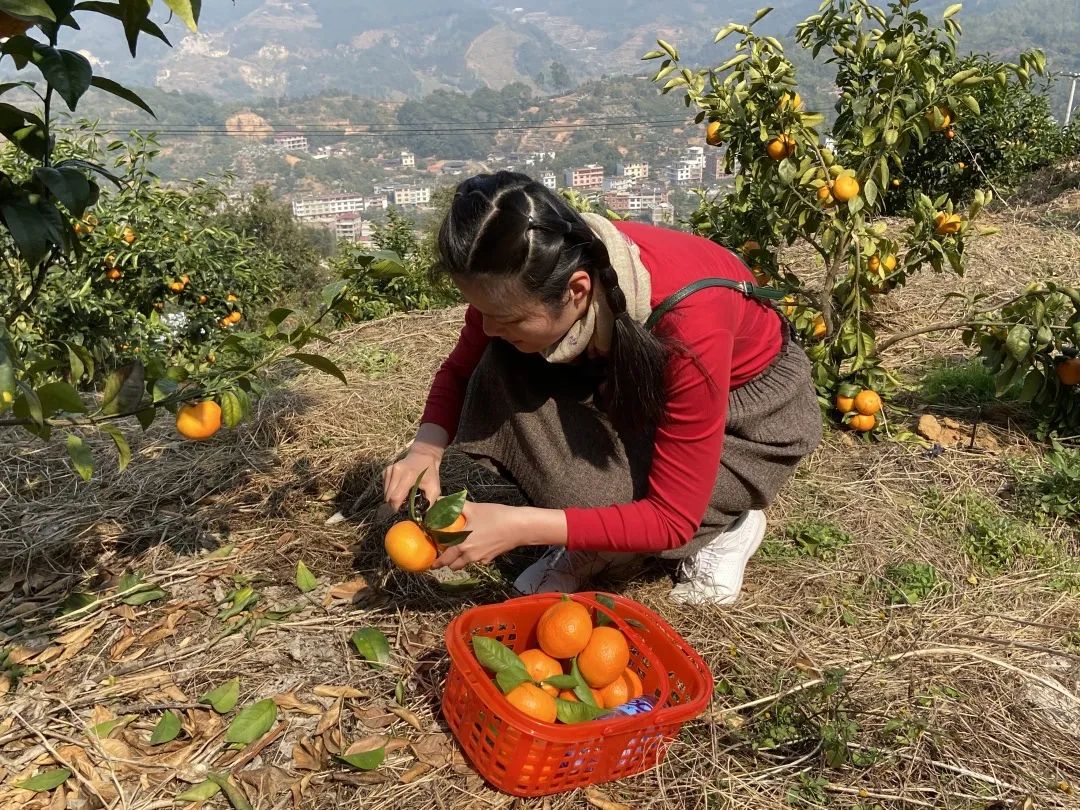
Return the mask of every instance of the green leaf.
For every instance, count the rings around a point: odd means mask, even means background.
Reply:
[[[423,520],[423,527],[427,529],[440,530],[449,526],[459,517],[467,497],[467,490],[462,490],[456,493],[441,498],[426,511]]]
[[[475,634],[472,639],[473,650],[480,664],[486,669],[494,673],[509,669],[524,668],[523,664],[516,654],[508,647],[495,639]]]
[[[581,702],[575,702],[557,698],[556,703],[558,720],[566,724],[574,724],[594,720],[607,711],[603,708]]]
[[[162,377],[154,381],[152,388],[152,399],[154,404],[158,404],[166,400],[176,393],[179,384],[174,380],[168,377]]]
[[[227,774],[217,773],[209,773],[209,780],[218,786],[224,794],[234,810],[252,810],[252,807],[244,795],[230,780]]]
[[[296,575],[296,584],[301,593],[308,593],[317,587],[318,583],[317,579],[307,567],[301,559],[297,562]]]
[[[99,601],[98,597],[88,593],[80,592],[71,592],[60,606],[60,615],[66,615],[83,610],[95,604]]]
[[[943,19],[947,20],[959,12],[962,8],[962,3],[956,3],[946,8],[943,14]]]
[[[0,204],[0,215],[7,226],[20,254],[26,263],[36,267],[48,255],[51,248],[61,240],[55,238],[39,207],[31,204],[25,197],[9,198],[8,202]]]
[[[121,600],[125,605],[138,606],[167,597],[167,593],[157,585],[148,583],[143,588],[132,593]]]
[[[79,100],[90,86],[93,73],[89,60],[81,54],[75,52],[38,44],[34,46],[31,61],[40,71],[49,84],[63,99],[71,111],[75,110]]]
[[[25,790],[37,792],[42,792],[51,790],[63,784],[71,775],[71,771],[66,768],[57,768],[40,773],[35,776],[16,784],[15,787]]]
[[[376,628],[364,628],[355,632],[351,638],[353,644],[361,655],[375,668],[380,668],[389,663],[390,659],[389,643],[384,633]]]
[[[217,714],[226,714],[234,708],[238,700],[240,682],[239,678],[234,678],[222,684],[199,698],[198,702],[202,704],[209,704]]]
[[[972,95],[968,95],[963,97],[962,101],[969,110],[976,115],[981,115],[981,109],[977,100]]]
[[[41,403],[44,416],[50,416],[58,412],[77,413],[86,413],[86,408],[85,404],[74,387],[65,382],[59,381],[45,384],[37,388],[36,392]]]
[[[427,530],[430,537],[438,544],[445,547],[453,546],[462,543],[472,532],[468,530],[458,531]]]
[[[609,596],[605,594],[597,594],[596,601],[608,608],[614,613],[616,605],[613,599]],[[613,617],[603,611],[597,611],[597,626],[604,626],[613,623]]]
[[[123,22],[125,18],[122,6],[114,2],[99,2],[95,0],[86,0],[75,5],[73,11],[88,11],[104,15]],[[148,34],[171,46],[171,43],[157,24],[144,17],[139,24],[137,31]]]
[[[243,422],[245,415],[244,402],[238,394],[243,393],[241,388],[222,392],[219,396],[218,399],[222,412],[222,422],[227,428],[232,429]]]
[[[297,352],[286,356],[292,359],[297,360],[325,373],[332,375],[347,385],[348,381],[343,372],[329,359],[320,355]]]
[[[519,668],[506,668],[501,670],[496,673],[495,678],[497,684],[503,693],[507,694],[523,683],[533,680],[526,670],[523,664],[519,662]]]
[[[421,483],[424,476],[427,472],[427,467],[420,472],[410,490],[408,498],[408,516],[416,523],[420,523],[421,518],[417,514],[416,508],[417,496],[420,490]]]
[[[74,434],[69,434],[66,441],[66,447],[74,468],[84,481],[91,481],[94,469],[94,462],[93,455],[89,447],[82,438]]]
[[[150,740],[151,744],[156,745],[170,742],[178,737],[182,727],[180,717],[175,713],[170,710],[166,710],[152,732]]]
[[[572,690],[578,685],[579,681],[572,675],[563,674],[544,679],[543,683],[553,686],[561,690]]]
[[[95,364],[92,356],[83,346],[70,342],[65,342],[65,345],[68,350],[68,356],[71,373],[71,378],[72,382],[77,383],[85,375],[93,379]]]
[[[151,107],[137,94],[129,89],[114,81],[100,76],[93,76],[90,81],[91,86],[120,98],[142,109],[156,119],[156,115]]]
[[[81,217],[91,201],[93,194],[91,183],[81,171],[68,167],[58,169],[50,167],[38,167],[34,172],[35,177],[55,196],[74,217]]]
[[[126,716],[103,722],[92,727],[91,731],[93,735],[99,738],[108,738],[113,731],[127,725],[137,718],[137,715],[126,715]]]
[[[136,360],[113,372],[106,380],[100,411],[102,415],[114,415],[131,412],[142,400],[144,389],[144,379],[145,371],[141,361]]]
[[[355,769],[369,771],[378,768],[383,762],[385,758],[385,747],[380,747],[369,751],[347,755],[339,755],[335,758]]]
[[[758,22],[773,10],[773,7],[764,7],[756,11],[754,18],[750,25],[752,25]]]
[[[277,707],[272,699],[264,699],[241,710],[231,723],[226,733],[226,742],[238,746],[248,745],[261,737],[271,729],[277,717]]]
[[[574,693],[582,703],[595,707],[597,706],[595,697],[580,672],[576,657],[572,660],[571,667],[571,676],[576,680],[576,684],[573,688]]]
[[[212,781],[208,780],[194,786],[183,792],[175,797],[175,801],[196,802],[206,801],[217,795],[220,791],[220,786]]]
[[[166,4],[181,21],[193,32],[197,30],[198,18],[202,0],[170,0],[165,0]]]

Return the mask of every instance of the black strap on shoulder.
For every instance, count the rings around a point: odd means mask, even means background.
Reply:
[[[790,293],[778,289],[758,286],[746,281],[735,281],[730,279],[710,277],[698,280],[687,285],[663,300],[652,312],[644,324],[646,330],[651,330],[662,317],[687,297],[700,290],[711,287],[722,287],[736,290],[751,298],[775,301],[783,301]]]

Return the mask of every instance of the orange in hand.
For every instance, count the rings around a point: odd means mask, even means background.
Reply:
[[[411,520],[404,520],[396,523],[387,531],[384,540],[384,547],[389,557],[398,567],[411,572],[418,572],[430,569],[438,555],[437,547],[420,526]]]

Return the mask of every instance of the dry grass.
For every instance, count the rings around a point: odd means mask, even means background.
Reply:
[[[655,771],[594,790],[523,803],[492,791],[470,771],[447,736],[437,705],[447,665],[441,635],[449,619],[467,606],[509,596],[500,569],[477,571],[463,587],[391,572],[383,566],[377,473],[408,442],[432,373],[456,336],[461,311],[400,316],[343,334],[336,358],[352,380],[348,389],[325,377],[303,374],[263,402],[251,425],[202,445],[177,442],[164,424],[133,438],[137,458],[122,476],[104,464],[94,484],[84,484],[64,466],[59,448],[19,443],[0,445],[0,554],[12,570],[0,586],[0,632],[27,672],[0,712],[0,783],[10,784],[61,761],[78,772],[67,784],[69,807],[166,808],[174,795],[213,768],[230,769],[255,808],[441,808],[630,806],[635,807],[957,807],[1017,806],[1030,795],[1041,808],[1080,808],[1080,600],[1055,584],[1062,557],[1077,552],[1075,530],[1059,525],[1046,531],[1062,555],[1022,558],[1002,574],[986,575],[963,553],[963,514],[929,507],[929,495],[951,504],[970,491],[1005,504],[1012,476],[1001,457],[1035,452],[1023,433],[991,425],[1004,454],[956,451],[932,458],[919,443],[861,443],[833,433],[771,510],[769,544],[749,567],[746,597],[732,610],[677,608],[663,599],[669,582],[657,572],[615,586],[663,614],[705,656],[720,686],[710,711],[688,726]],[[976,246],[973,271],[958,286],[1000,294],[1080,261],[1080,239],[1006,214],[997,216],[1003,233]],[[223,721],[195,700],[232,676],[241,678],[241,704],[278,695],[278,723],[265,741],[234,754],[222,746]],[[883,335],[947,317],[952,278],[927,276],[903,290],[880,316]],[[330,749],[377,733],[389,738],[387,762],[374,773],[348,773],[331,764],[305,770],[303,740]],[[248,583],[263,596],[250,618],[292,605],[300,609],[248,633],[225,634],[216,613],[231,590]],[[792,553],[781,530],[808,520],[828,521],[854,538],[831,559]],[[891,604],[881,579],[903,562],[933,563],[937,584],[916,605]],[[444,476],[447,488],[467,485],[479,499],[514,500],[513,489],[459,458],[450,457]],[[921,336],[895,352],[894,365],[914,376],[931,359],[957,354],[955,338]],[[369,670],[348,643],[351,632],[366,625],[382,628],[391,641],[393,667]],[[167,598],[136,606],[122,604],[117,578],[134,569],[167,591]],[[183,715],[186,732],[178,741],[150,747],[148,734],[167,706]],[[0,787],[0,806],[38,808],[58,799]],[[72,590],[96,593],[99,603],[64,617],[56,609]],[[300,558],[319,578],[319,587],[302,597],[292,582]],[[87,733],[90,725],[129,714],[134,719],[102,741]],[[357,690],[339,701],[332,686]],[[326,525],[338,510],[349,519]],[[394,701],[400,681],[405,707]]]

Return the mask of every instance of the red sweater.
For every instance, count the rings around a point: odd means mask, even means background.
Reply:
[[[662,318],[656,328],[657,333],[677,340],[698,362],[683,354],[672,355],[667,372],[667,401],[664,415],[658,426],[646,497],[635,502],[592,508],[566,508],[569,548],[577,550],[651,552],[680,547],[696,533],[711,497],[722,449],[729,393],[765,370],[782,346],[781,319],[771,307],[731,289],[711,287],[693,293]],[[705,276],[754,281],[744,264],[726,249],[702,237],[637,223],[615,222],[616,227],[638,245],[643,264],[651,275],[651,308],[686,285]],[[489,340],[482,330],[480,313],[469,307],[458,343],[434,378],[422,420],[441,426],[454,438],[468,382]]]

